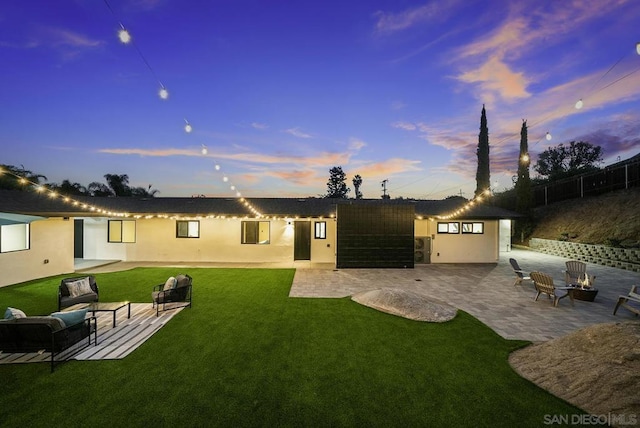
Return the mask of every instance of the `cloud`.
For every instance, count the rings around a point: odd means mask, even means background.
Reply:
[[[290,128],[283,131],[284,132],[299,138],[303,138],[306,139],[311,138],[313,137],[309,134],[303,132],[297,127],[293,128]]]
[[[427,22],[436,20],[440,21],[449,16],[451,10],[457,6],[458,1],[448,0],[450,1],[432,1],[420,6],[411,8],[395,13],[389,12],[377,11],[374,15],[377,19],[375,26],[375,31],[380,34],[389,34],[408,29]]]
[[[289,182],[299,185],[316,185],[319,181],[318,175],[315,171],[309,170],[295,170],[291,171],[268,171],[264,174],[270,176]]]
[[[210,148],[207,155],[203,155],[199,149],[187,150],[189,149],[152,149],[130,148],[123,149],[111,148],[105,148],[97,151],[101,153],[120,155],[135,155],[153,157],[166,157],[181,156],[210,158],[216,160],[223,160],[235,161],[247,164],[270,165],[284,164],[320,167],[332,166],[343,163],[348,163],[350,157],[350,153],[343,153],[321,152],[309,157],[277,154],[279,155],[271,155],[259,153],[245,152],[234,153],[218,152],[213,152]]]
[[[367,145],[365,142],[357,138],[352,137],[350,140],[349,145],[349,149],[353,151],[358,151]]]
[[[422,169],[418,166],[422,161],[400,158],[393,158],[378,162],[364,162],[350,167],[354,174],[360,174],[363,178],[376,179],[387,178],[395,174],[403,173],[413,171],[419,171]]]
[[[512,101],[532,96],[526,89],[529,83],[529,79],[525,77],[523,72],[513,72],[508,65],[504,63],[500,56],[494,55],[486,62],[476,69],[470,70],[459,75],[457,79],[466,83],[478,83],[482,94],[479,98],[488,103],[492,103],[497,95],[507,101]]]
[[[266,124],[257,122],[252,122],[251,125],[254,129],[263,130],[265,130],[269,128],[270,127]]]
[[[92,39],[87,36],[65,29],[59,28],[47,27],[42,29],[47,37],[47,43],[56,47],[61,46],[77,48],[92,48],[100,46],[105,43],[103,41]]]
[[[416,125],[412,123],[408,122],[399,121],[391,123],[393,124],[390,125],[395,128],[402,129],[408,131],[413,131],[417,129]]]

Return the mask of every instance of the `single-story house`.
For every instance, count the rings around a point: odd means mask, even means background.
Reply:
[[[510,251],[511,222],[518,214],[498,207],[476,203],[462,211],[465,201],[459,198],[440,200],[372,199],[288,198],[162,197],[154,198],[106,197],[76,197],[70,199],[45,191],[41,193],[0,190],[0,286],[74,271],[74,261],[78,259],[130,261],[271,263],[293,262],[329,263],[338,268],[364,267],[411,268],[418,264],[439,263],[496,263],[501,251]]]

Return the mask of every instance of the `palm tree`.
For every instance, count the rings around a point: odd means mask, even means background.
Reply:
[[[108,187],[110,188],[115,196],[132,196],[132,191],[128,184],[129,184],[129,178],[127,174],[120,174],[122,175],[114,174],[108,174],[104,175],[105,180],[106,179]]]

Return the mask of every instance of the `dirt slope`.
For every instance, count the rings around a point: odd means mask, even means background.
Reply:
[[[609,245],[613,242],[621,242],[629,246],[637,246],[640,239],[640,187],[631,190],[619,191],[599,196],[569,200],[537,208],[535,214],[537,224],[531,237],[557,240],[568,236],[568,241],[591,244]]]

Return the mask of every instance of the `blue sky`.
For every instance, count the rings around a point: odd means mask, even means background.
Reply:
[[[476,152],[482,104],[486,105],[490,137],[491,179],[495,191],[511,187],[516,168],[522,119],[529,123],[529,146],[533,158],[548,147],[578,139],[602,146],[606,164],[638,154],[640,146],[640,57],[635,48],[640,39],[640,1],[484,1],[462,0],[432,1],[402,0],[384,1],[148,0],[68,1],[4,0],[0,5],[0,143],[2,147],[1,163],[19,166],[46,176],[49,182],[104,182],[104,174],[129,174],[130,185],[159,189],[159,196],[232,196],[238,191],[245,197],[304,197],[324,194],[331,167],[342,166],[350,188],[354,174],[362,175],[364,198],[380,198],[382,180],[387,179],[390,196],[437,199],[458,193],[471,197],[475,188]],[[117,37],[122,26],[130,32],[134,43],[124,44]],[[166,101],[157,96],[162,85],[170,92]],[[582,98],[585,106],[578,111],[573,105]],[[183,129],[187,121],[194,128],[190,134]]]

